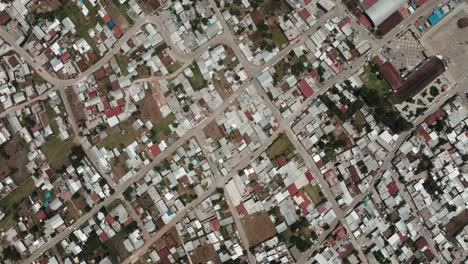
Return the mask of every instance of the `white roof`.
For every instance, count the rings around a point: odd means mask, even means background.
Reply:
[[[398,10],[402,5],[406,3],[406,1],[404,0],[391,0],[393,1],[385,0],[379,0],[379,1],[366,10],[365,14],[366,13],[372,21],[375,27],[377,27],[391,15]]]

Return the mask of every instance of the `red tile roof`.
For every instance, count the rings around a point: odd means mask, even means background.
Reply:
[[[149,149],[151,153],[151,154],[153,157],[154,158],[160,154],[161,152],[161,151],[158,145],[157,144],[153,144]]]
[[[387,185],[387,188],[391,195],[395,195],[398,191],[398,188],[395,182],[393,181]]]
[[[111,17],[107,14],[102,18],[104,23],[109,23],[107,22],[111,21]]]
[[[422,136],[426,142],[428,142],[432,139],[431,138],[427,131],[426,131],[422,126],[418,128],[416,135],[417,138],[420,138]]]
[[[115,106],[117,107],[114,107],[106,111],[105,116],[106,114],[106,118],[110,118],[114,116],[118,115],[123,112],[122,111],[120,107],[119,106]]]
[[[161,56],[160,59],[164,66],[166,67],[172,64],[173,62],[172,58],[169,56]]]
[[[373,5],[378,1],[376,0],[363,0],[363,4],[367,7],[371,7]]]
[[[312,88],[305,80],[301,80],[298,85],[299,85],[299,88],[304,96],[305,97],[307,98],[313,95],[314,92]]]
[[[318,76],[318,71],[317,70],[313,70],[310,72],[310,76],[314,79],[316,79]]]
[[[62,62],[66,62],[71,56],[69,52],[67,51],[66,51],[60,55],[60,58]]]
[[[99,239],[103,242],[107,241],[108,239],[109,241],[109,237],[105,232],[101,232],[103,233],[99,234]]]
[[[427,0],[416,0],[417,5],[420,6],[427,2]]]
[[[40,128],[39,124],[36,123],[33,127],[30,128],[31,132],[34,133],[40,130]]]
[[[400,74],[393,65],[393,64],[387,61],[381,66],[379,70],[382,74],[384,79],[388,82],[392,89],[397,90],[400,88],[404,80],[403,79]]]
[[[243,203],[240,204],[236,206],[236,211],[240,214],[246,216],[248,215],[248,213]]]
[[[106,218],[107,223],[110,225],[112,225],[114,222],[114,220],[111,215],[107,215]]]
[[[295,184],[293,183],[291,184],[287,187],[287,189],[288,191],[291,196],[294,196],[298,191],[298,190]]]
[[[306,178],[310,181],[312,181],[314,178],[312,174],[311,175],[311,171],[310,173],[309,171],[305,173]]]
[[[286,156],[285,158],[282,154],[281,156],[277,156],[275,159],[277,164],[278,164],[278,167],[281,167],[287,164],[287,161]]]
[[[345,105],[341,105],[340,110],[342,113],[346,113],[347,111],[347,109]]]
[[[441,110],[439,109],[434,113],[427,117],[425,121],[426,121],[427,124],[432,125],[436,123],[436,121],[443,117],[446,114]]]
[[[11,19],[10,15],[4,10],[0,12],[0,25],[2,25],[2,26],[8,23]]]
[[[307,20],[311,15],[309,11],[307,9],[303,8],[302,10],[298,12],[298,14],[304,21],[308,21]]]
[[[303,201],[299,206],[305,215],[307,215],[309,213],[307,209],[307,208],[311,203],[311,202],[301,189],[297,193],[296,197],[300,197],[304,200]]]
[[[44,210],[39,210],[39,211],[35,213],[36,218],[40,220],[44,219],[46,218],[46,214],[45,214]]]
[[[114,37],[120,38],[122,36],[122,32],[119,27],[115,26],[112,30],[114,35],[116,36]]]
[[[53,38],[57,33],[54,29],[51,29],[48,33],[48,35],[51,37],[49,38]]]
[[[93,91],[88,92],[88,97],[91,98],[95,98],[97,95],[97,91],[95,90]]]
[[[92,62],[98,61],[96,60],[98,59],[97,56],[94,52],[95,51],[89,51],[87,54],[88,60]]]
[[[407,18],[405,17],[409,16],[409,12],[408,9],[403,6],[401,6],[399,10],[400,14],[404,17],[402,18]]]
[[[351,22],[350,18],[348,17],[345,18],[337,24],[339,25],[337,26],[342,27]]]
[[[220,231],[220,225],[218,219],[214,219],[210,221],[210,222],[212,226],[214,231]]]
[[[363,14],[360,17],[359,15],[359,19],[362,24],[367,28],[369,29],[372,28],[372,25],[368,18]]]
[[[117,99],[116,102],[118,106],[122,106],[125,105],[125,99],[123,98],[119,98],[121,99]]]
[[[50,177],[54,174],[53,170],[49,168],[50,169],[46,169],[45,172],[46,173],[48,177]]]

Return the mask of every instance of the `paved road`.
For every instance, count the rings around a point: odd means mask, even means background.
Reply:
[[[80,136],[80,132],[78,124],[73,112],[69,101],[64,88],[59,89],[60,95],[62,99],[66,111],[68,115],[68,122],[72,128],[74,136],[74,142],[80,145],[83,149],[86,155],[93,166],[99,173],[103,177],[104,177],[107,182],[111,188],[115,189],[116,185],[111,176],[106,173],[101,167],[98,163],[98,159],[95,155],[90,148],[90,144],[86,141]]]
[[[129,214],[137,224],[139,229],[141,230],[142,236],[145,241],[150,239],[150,235],[146,229],[144,224],[142,220],[137,214],[134,207],[132,205],[129,201],[128,202],[122,194],[120,197],[120,199],[126,208],[129,213]]]
[[[71,86],[90,75],[100,68],[112,58],[115,54],[119,52],[122,45],[127,42],[130,38],[134,36],[137,31],[140,30],[141,26],[153,20],[155,16],[145,16],[135,21],[135,24],[115,43],[113,48],[106,53],[102,58],[89,68],[83,72],[79,74],[76,78],[68,79],[64,80],[57,77],[53,76],[42,67],[42,65],[39,65],[35,60],[26,50],[19,46],[10,34],[10,33],[0,30],[0,37],[6,41],[19,55],[24,60],[45,80],[56,86],[63,87]]]
[[[5,110],[0,113],[0,118],[2,118],[7,116],[17,111],[21,111],[24,107],[28,106],[37,101],[39,101],[46,100],[51,93],[58,90],[56,87],[52,87],[54,88],[49,89],[44,93],[33,98],[31,98],[26,101],[11,107]]]
[[[89,219],[103,207],[109,204],[120,197],[123,192],[132,184],[144,177],[146,173],[202,129],[207,124],[215,119],[217,115],[221,114],[224,110],[247,87],[247,83],[240,88],[213,113],[200,124],[178,140],[149,164],[136,173],[133,178],[122,184],[115,186],[115,193],[93,208],[70,227],[66,231],[59,234],[44,245],[27,259],[26,262],[31,262],[71,233],[73,229],[78,227]],[[149,16],[138,20],[135,24],[118,42],[115,47],[93,66],[81,74],[77,78],[66,80],[61,80],[52,76],[43,69],[42,66],[36,64],[25,51],[14,42],[6,32],[0,31],[0,37],[4,38],[43,78],[58,87],[61,87],[73,85],[99,68],[111,58],[119,50],[121,45],[129,39],[142,25],[151,21],[158,21],[154,16]],[[186,64],[204,52],[210,46],[216,44],[224,44],[232,47],[239,59],[250,76],[254,76],[275,63],[284,56],[291,50],[305,41],[307,34],[312,33],[315,29],[312,28],[298,40],[282,51],[272,60],[261,67],[248,62],[242,54],[233,36],[226,29],[224,32],[203,45],[192,53],[187,55],[177,54],[177,50],[173,52],[179,60],[184,61]],[[300,109],[291,116],[285,119],[281,119],[279,129],[267,140],[249,157],[242,160],[231,173],[221,181],[221,186],[225,183],[237,172],[237,168],[241,169],[248,165],[252,159],[257,157],[277,138],[280,133],[288,130],[291,122],[306,108],[314,96],[303,103]],[[152,245],[148,242],[154,241],[168,230],[185,214],[188,209],[202,201],[214,191],[216,184],[201,195],[185,209],[180,211],[174,219],[167,225],[157,232],[158,233],[145,243],[145,248]],[[326,82],[321,92],[322,93],[332,86],[336,82],[341,82],[353,72],[351,68],[344,71],[333,80]],[[389,38],[397,32],[390,33],[375,46],[372,51],[374,51],[382,46]],[[319,24],[337,14],[333,10],[319,20]],[[366,59],[362,57],[351,65],[362,65]],[[277,109],[267,101],[272,110]],[[134,253],[135,257],[141,255],[140,253]],[[224,19],[220,19],[223,25],[225,25]],[[410,18],[417,16],[413,14]],[[343,9],[336,8],[338,11]],[[219,15],[219,9],[216,13]],[[324,232],[323,237],[326,237]],[[166,34],[166,41],[168,41]],[[427,9],[429,5],[425,7]]]
[[[351,212],[358,204],[362,202],[365,197],[373,193],[375,183],[379,178],[380,174],[389,169],[392,164],[393,160],[401,146],[411,134],[414,129],[413,130],[407,131],[401,134],[393,146],[393,150],[384,160],[383,164],[377,172],[377,176],[373,178],[369,184],[369,188],[367,192],[365,192],[353,198],[353,202],[349,205],[345,211],[345,214],[337,219],[341,219]],[[416,119],[413,123],[415,128],[425,121],[427,117],[436,111],[442,106],[452,97],[456,94],[464,91],[468,85],[468,81],[467,81],[458,85],[452,89],[444,93],[440,100],[436,102],[427,110],[425,114]],[[319,248],[315,247],[308,250],[301,259],[298,260],[298,263],[305,263],[309,256],[315,252]],[[429,243],[434,245],[433,241],[432,236],[425,237]],[[321,244],[324,240],[320,241],[320,239],[318,244]],[[405,189],[399,189],[403,191]],[[438,251],[434,251],[435,254]]]
[[[22,263],[30,263],[42,255],[42,254],[71,233],[75,228],[79,228],[81,224],[85,222],[89,219],[103,207],[109,204],[114,200],[119,198],[120,196],[128,187],[142,178],[153,168],[174,152],[181,146],[187,142],[192,136],[212,121],[219,115],[233,102],[236,97],[248,87],[248,84],[244,84],[237,90],[226,100],[207,118],[196,127],[189,131],[183,136],[170,146],[150,163],[137,172],[131,179],[124,183],[116,185],[114,189],[115,193],[96,206],[90,211],[94,214],[85,214],[67,230],[61,233],[50,240],[33,253],[30,257]]]
[[[239,230],[240,239],[242,243],[242,247],[247,251],[247,255],[251,264],[256,263],[255,258],[252,253],[248,250],[250,246],[246,236],[244,227],[241,221],[241,218],[234,206],[224,186],[223,185],[225,196],[225,198],[236,225],[238,232]],[[212,170],[217,181],[222,181],[223,176],[219,172],[216,165],[210,157],[210,153],[206,149],[204,144],[205,140],[205,135],[201,133],[196,135],[196,138],[204,156],[206,157]]]

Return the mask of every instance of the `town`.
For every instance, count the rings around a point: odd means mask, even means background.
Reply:
[[[99,263],[433,263],[466,263],[468,259],[468,79],[467,70],[468,0],[202,0],[198,1],[106,0],[10,0],[0,2],[0,263]]]

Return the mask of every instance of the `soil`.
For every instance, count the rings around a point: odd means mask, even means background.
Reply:
[[[111,2],[107,5],[106,10],[109,15],[118,27],[121,29],[122,33],[124,33],[129,29],[130,25],[125,17],[126,16],[123,16],[118,7],[117,7]]]
[[[12,139],[0,147],[1,151],[0,160],[0,180],[4,180],[8,176],[12,177],[16,184],[18,185],[22,183],[29,178],[30,174],[26,168],[26,152],[23,148],[23,143],[21,139],[18,135],[14,135]]]
[[[162,115],[160,111],[160,107],[159,107],[157,102],[155,99],[154,94],[153,96],[149,95],[146,95],[139,103],[140,114],[141,113],[140,117],[144,123],[145,122],[149,120],[150,120],[154,123],[155,123],[162,119]]]
[[[65,92],[72,111],[75,118],[78,122],[81,120],[87,120],[86,115],[84,111],[85,108],[83,103],[79,101],[78,97],[75,92],[71,89],[66,89]]]
[[[211,138],[215,141],[217,141],[224,137],[224,135],[222,131],[218,125],[217,125],[216,121],[212,121],[203,128],[203,131],[207,138]]]
[[[242,220],[250,247],[251,246],[255,246],[275,236],[277,232],[275,227],[267,213],[256,213],[246,217],[246,218]]]

